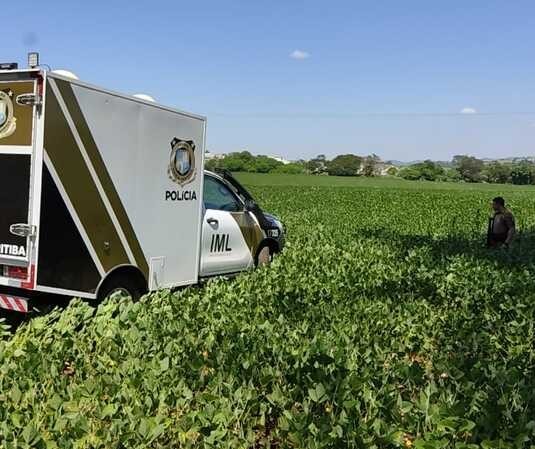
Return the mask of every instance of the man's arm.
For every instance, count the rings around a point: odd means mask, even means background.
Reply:
[[[516,233],[516,229],[515,222],[514,218],[512,214],[506,214],[504,218],[508,229],[506,238],[505,243],[507,246],[510,245],[514,238]]]

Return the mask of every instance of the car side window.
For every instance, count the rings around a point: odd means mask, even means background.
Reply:
[[[210,176],[205,176],[204,181],[204,205],[206,209],[220,210],[225,211],[234,212],[242,210],[243,208],[230,189],[218,180]]]

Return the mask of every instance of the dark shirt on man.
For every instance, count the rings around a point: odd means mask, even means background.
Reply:
[[[504,243],[509,243],[508,238],[514,234],[515,230],[515,222],[514,217],[511,211],[507,209],[496,213],[492,219],[490,241],[490,246],[498,246]]]

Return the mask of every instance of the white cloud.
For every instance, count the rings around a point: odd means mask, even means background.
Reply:
[[[476,114],[477,112],[477,110],[471,107],[465,107],[459,112],[462,114]]]
[[[292,52],[291,52],[289,56],[294,59],[298,60],[302,60],[306,59],[310,57],[310,55],[308,52],[301,50],[297,49]]]

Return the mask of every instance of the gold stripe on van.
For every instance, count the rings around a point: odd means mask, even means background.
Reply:
[[[55,81],[58,88],[79,134],[81,140],[107,197],[111,205],[130,248],[135,259],[136,264],[148,279],[149,269],[147,262],[138,239],[134,231],[133,227],[104,162],[77,100],[69,82],[57,79]]]
[[[48,87],[45,111],[45,118],[46,122],[44,138],[44,146],[50,159],[73,206],[105,271],[108,271],[119,265],[130,263],[125,249],[86,164],[53,90]]]

